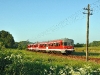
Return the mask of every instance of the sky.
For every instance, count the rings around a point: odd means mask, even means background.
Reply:
[[[87,13],[87,10],[82,9],[85,8],[87,8],[87,5],[90,4],[90,9],[94,11],[89,11],[94,14],[92,15],[90,15],[89,26],[89,42],[96,41],[100,41],[100,4],[100,0],[0,0],[0,31],[3,30],[8,31],[13,36],[15,41],[17,42],[29,40],[31,42],[55,40],[56,39],[66,38],[73,39],[75,43],[86,43],[86,32],[87,18],[87,14],[83,14],[83,12]]]

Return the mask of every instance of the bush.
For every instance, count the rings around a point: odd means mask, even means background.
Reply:
[[[49,64],[44,64],[45,60],[41,59],[42,58],[38,59],[35,59],[33,60],[26,58],[24,53],[20,52],[18,52],[18,51],[14,53],[14,52],[3,50],[5,51],[0,51],[0,74],[3,75],[100,75],[100,68],[94,68],[90,65],[84,65],[84,67],[80,67],[76,66],[72,67],[74,66],[65,65],[63,66],[55,65],[56,66]]]

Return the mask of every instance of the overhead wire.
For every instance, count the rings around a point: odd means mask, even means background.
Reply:
[[[98,0],[90,4],[92,11],[90,12],[94,13],[100,11],[97,9],[100,9],[100,0]]]
[[[43,32],[34,39],[36,40],[36,38],[39,38],[42,37],[47,34],[55,31],[58,30],[60,28],[60,29],[63,27],[70,24],[70,23],[73,23],[74,21],[79,20],[81,18],[78,16],[81,15],[80,13],[82,13],[81,10],[78,11],[56,25],[52,26],[52,27]],[[73,20],[71,21],[71,20]],[[80,12],[80,13],[79,12]]]
[[[82,15],[82,11],[83,11],[83,9],[79,10],[73,14],[59,23],[58,24],[54,25],[48,29],[43,32],[37,35],[37,37],[34,38],[35,41],[37,39],[40,38],[57,30],[62,28],[65,27],[66,25],[71,25],[73,23],[77,22],[77,21],[82,20],[83,18],[85,18],[85,15]],[[90,4],[93,7],[93,9],[96,9],[95,12],[97,9],[100,9],[100,3],[99,2],[100,2],[100,0],[98,0],[94,2],[92,4]],[[96,8],[98,8],[96,9]],[[80,16],[81,15],[81,16]]]

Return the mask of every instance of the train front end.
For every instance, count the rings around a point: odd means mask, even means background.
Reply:
[[[64,53],[69,54],[70,54],[75,51],[74,48],[74,40],[65,38],[66,39],[63,39],[62,43],[63,45]]]

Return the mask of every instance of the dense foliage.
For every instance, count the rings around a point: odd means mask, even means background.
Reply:
[[[2,50],[4,51],[0,51],[0,75],[100,75],[100,65],[97,64],[97,66],[94,62],[94,64],[92,63],[88,63],[81,61],[70,60],[68,59],[57,57],[58,56],[52,57],[45,54],[31,52],[20,50],[21,51],[17,50],[16,51],[14,50]]]
[[[86,45],[84,44],[77,43],[73,45],[76,47],[84,47]]]
[[[28,48],[27,47],[27,43],[28,45],[29,41],[22,41],[18,42],[18,47],[16,47],[20,50]]]
[[[26,49],[27,47],[27,43],[28,45],[29,41],[25,41],[15,42],[13,37],[12,34],[11,34],[7,31],[2,30],[1,32],[0,30],[0,49],[10,48],[14,48],[22,50],[22,49]]]
[[[96,46],[100,46],[100,41],[94,41],[91,43],[90,44],[91,47]]]
[[[0,32],[0,47],[8,48],[12,48],[15,42],[13,37],[12,34],[11,34],[8,32],[3,30],[1,31]]]
[[[89,42],[89,47],[93,47],[100,46],[100,41],[94,41],[90,43]],[[76,47],[85,47],[87,45],[83,43],[77,43],[73,45]]]

